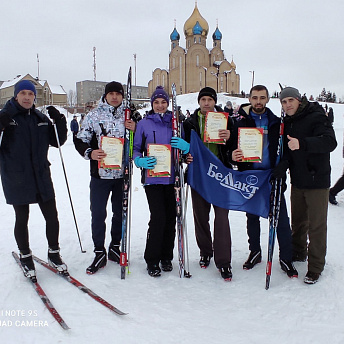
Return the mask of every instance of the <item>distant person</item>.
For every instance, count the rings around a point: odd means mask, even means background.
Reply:
[[[91,223],[92,235],[95,257],[92,263],[86,270],[86,274],[94,274],[101,268],[105,267],[108,259],[117,263],[120,263],[120,244],[122,236],[122,207],[123,185],[123,163],[121,169],[117,169],[105,168],[100,165],[106,154],[101,147],[101,140],[103,136],[123,138],[125,133],[125,128],[135,131],[136,124],[132,119],[125,121],[125,105],[123,104],[124,90],[122,84],[113,80],[105,86],[105,92],[98,104],[98,107],[88,113],[84,120],[81,130],[74,138],[74,144],[76,149],[85,159],[90,161],[90,172],[91,176],[90,187],[90,206],[92,219]],[[111,193],[112,212],[111,233],[111,241],[109,245],[108,256],[105,246],[107,203]]]
[[[187,108],[186,112],[186,116],[185,114],[186,118],[188,118],[190,117],[190,112]]]
[[[20,260],[25,276],[33,279],[37,277],[29,242],[28,222],[30,204],[38,203],[46,223],[46,236],[48,243],[48,263],[63,273],[67,271],[67,265],[61,260],[59,242],[59,224],[54,191],[47,154],[50,146],[59,147],[54,128],[48,117],[36,109],[34,104],[36,97],[36,88],[30,80],[21,80],[14,86],[14,95],[5,105],[0,114],[0,129],[2,137],[0,149],[0,165],[3,190],[7,204],[13,205],[15,216],[14,236],[19,250]],[[67,138],[66,118],[53,106],[48,106],[47,110],[50,117],[55,122],[60,144],[64,144]]]
[[[336,148],[337,144],[333,128],[321,105],[316,102],[309,102],[305,96],[302,97],[297,89],[292,87],[286,87],[281,91],[279,96],[283,109],[286,114],[284,130],[284,157],[275,170],[282,173],[289,168],[291,181],[291,210],[293,257],[293,261],[304,261],[308,258],[308,271],[304,279],[304,283],[313,284],[317,282],[324,268],[327,245],[327,219],[330,179],[330,153]]]
[[[79,123],[79,127],[81,128],[83,122],[85,117],[85,114],[81,114],[81,117]]]
[[[74,115],[72,120],[70,124],[70,128],[73,134],[73,136],[77,135],[77,134],[79,130],[79,125],[77,121],[77,117],[78,116]]]
[[[178,106],[178,112],[179,120],[180,122],[184,122],[184,121],[186,118],[186,116],[184,115],[180,106]]]
[[[224,112],[228,113],[230,117],[231,116],[232,118],[233,114],[233,108],[232,103],[231,101],[227,101],[226,106],[224,108]]]
[[[343,168],[343,173],[342,175],[337,181],[334,186],[331,187],[329,191],[329,202],[334,205],[338,205],[338,201],[336,199],[337,194],[343,190],[344,188],[344,170]],[[343,159],[344,157],[344,139],[343,141]]]

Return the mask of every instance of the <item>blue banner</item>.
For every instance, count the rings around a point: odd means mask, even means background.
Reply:
[[[204,198],[208,202],[217,206],[227,209],[247,212],[253,214],[266,218],[268,217],[270,204],[270,193],[271,187],[269,181],[271,170],[250,170],[241,172],[228,168],[211,152],[205,146],[194,130],[191,134],[190,152],[193,157],[193,161],[189,166],[187,180],[188,184]]]

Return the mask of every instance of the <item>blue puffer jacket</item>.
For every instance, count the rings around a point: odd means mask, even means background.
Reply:
[[[3,110],[0,112],[0,116],[6,112],[12,117],[13,121],[4,131],[0,149],[0,163],[2,184],[7,204],[20,205],[34,203],[41,201],[47,201],[55,197],[53,185],[50,173],[50,163],[47,158],[49,145],[58,147],[54,128],[48,117],[33,107],[27,110],[22,107],[13,98],[6,103]],[[63,115],[56,123],[59,139],[61,145],[67,140],[67,131],[66,120]]]
[[[162,144],[169,144],[172,137],[172,113],[169,111],[162,115],[154,113],[152,110],[137,124],[134,140],[133,153],[133,158],[145,156],[147,155],[147,145],[151,143]],[[174,184],[174,179],[173,154],[171,151],[171,177],[147,177],[147,170],[143,169],[142,172],[142,184]]]

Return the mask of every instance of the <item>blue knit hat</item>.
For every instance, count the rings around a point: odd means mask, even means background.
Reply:
[[[169,104],[169,97],[168,95],[162,86],[157,86],[155,91],[153,93],[151,97],[151,104],[153,104],[154,100],[158,98],[162,98],[165,99]]]
[[[15,84],[14,93],[14,97],[17,97],[17,95],[20,91],[25,90],[29,90],[33,92],[36,98],[36,89],[34,84],[29,80],[22,80]]]

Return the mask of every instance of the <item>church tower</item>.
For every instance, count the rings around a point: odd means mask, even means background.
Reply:
[[[209,31],[209,26],[207,21],[203,18],[198,9],[196,0],[194,9],[191,15],[186,21],[184,25],[184,32],[186,44],[185,49],[179,45],[180,37],[175,24],[172,33],[170,34],[171,48],[169,56],[169,69],[168,71],[157,68],[153,71],[153,77],[148,86],[150,95],[155,90],[156,86],[161,85],[166,88],[166,79],[168,86],[168,92],[170,93],[172,83],[176,83],[177,94],[199,92],[203,87],[208,86],[212,87],[218,92],[225,92],[238,95],[240,87],[240,78],[236,71],[236,66],[232,58],[231,64],[226,60],[222,47],[222,36],[217,23],[216,28],[212,36],[213,44],[211,49],[207,49],[206,42]]]

